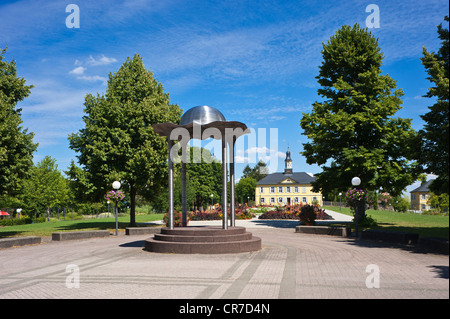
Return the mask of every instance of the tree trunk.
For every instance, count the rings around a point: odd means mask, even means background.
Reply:
[[[130,183],[130,222],[129,227],[136,227],[135,213],[135,209],[136,201],[135,202],[136,196],[136,189],[134,185],[134,181],[133,183]]]

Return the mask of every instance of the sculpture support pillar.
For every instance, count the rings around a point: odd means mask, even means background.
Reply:
[[[222,200],[222,204],[223,222],[222,220],[223,229],[228,229],[228,218],[227,213],[228,215],[227,198],[227,144],[225,139],[222,139],[222,173],[223,185]]]
[[[182,226],[185,227],[187,226],[187,203],[186,184],[186,163],[183,159],[182,164]]]
[[[230,225],[231,227],[235,227],[235,169],[234,150],[235,142],[236,140],[234,136],[233,137],[230,147],[230,161],[229,159],[230,167]]]
[[[169,229],[173,229],[174,227],[174,198],[173,179],[173,162],[171,156],[171,152],[173,144],[173,142],[169,137],[168,139],[168,163],[169,175],[168,179],[169,187]]]

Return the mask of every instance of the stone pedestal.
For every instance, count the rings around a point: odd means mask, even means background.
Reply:
[[[166,227],[161,229],[161,234],[155,234],[153,238],[150,238],[145,241],[145,250],[152,252],[165,253],[196,254],[212,254],[237,253],[261,250],[261,239],[246,231],[245,227],[229,227],[225,229],[215,226],[204,226],[202,227],[176,227],[172,229]]]

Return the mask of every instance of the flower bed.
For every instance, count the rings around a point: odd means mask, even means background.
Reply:
[[[187,212],[187,222],[191,221],[201,221],[218,220],[222,220],[223,216],[221,209],[217,209],[213,210],[201,211]],[[235,209],[235,219],[250,219],[255,217],[256,215],[245,209]],[[174,226],[179,227],[177,226],[182,226],[182,216],[181,212],[174,212]],[[166,224],[168,224],[168,213],[166,213],[163,219]],[[230,215],[227,216],[230,218]]]
[[[330,220],[333,218],[331,216],[325,213],[325,211],[316,205],[302,204],[289,206],[280,207],[275,210],[269,211],[260,215],[258,219],[298,219],[306,224],[314,224],[316,220]]]

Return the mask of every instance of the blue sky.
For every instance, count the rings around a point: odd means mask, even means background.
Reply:
[[[414,129],[419,130],[423,125],[420,115],[426,113],[432,101],[422,97],[430,85],[420,61],[423,45],[433,52],[440,47],[436,27],[449,11],[448,2],[442,0],[408,1],[315,1],[221,1],[137,0],[127,1],[25,0],[21,1],[0,1],[0,49],[8,45],[6,60],[16,59],[19,75],[35,86],[27,99],[20,103],[24,127],[35,133],[35,139],[40,145],[35,156],[35,162],[48,155],[56,159],[60,169],[64,171],[76,155],[69,147],[67,136],[83,127],[82,121],[84,96],[88,93],[104,93],[109,72],[115,72],[126,59],[136,53],[141,55],[146,66],[163,85],[171,100],[185,110],[198,105],[207,105],[218,108],[228,120],[242,121],[255,131],[257,144],[252,147],[245,140],[237,152],[238,158],[261,158],[271,163],[271,172],[283,170],[285,150],[290,147],[294,170],[316,173],[321,171],[320,167],[308,164],[299,153],[307,139],[302,133],[299,123],[303,112],[311,112],[313,102],[318,101],[316,76],[322,59],[321,53],[322,43],[327,41],[342,25],[358,23],[364,27],[369,14],[365,8],[372,3],[378,5],[380,16],[380,27],[369,30],[379,39],[379,44],[385,57],[382,70],[397,81],[397,87],[404,90],[403,108],[396,116],[411,118]],[[66,5],[78,4],[80,16],[80,28],[66,28]],[[269,143],[270,129],[277,132],[276,143]],[[247,163],[238,163],[236,169],[238,177]]]

